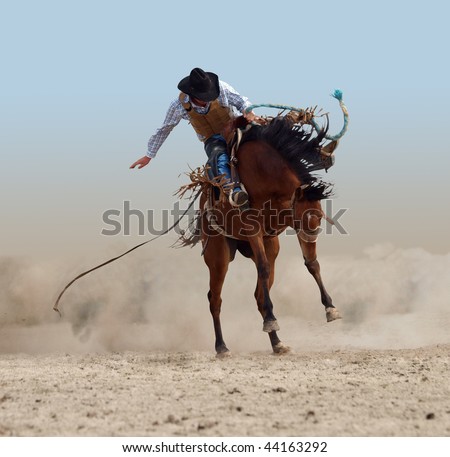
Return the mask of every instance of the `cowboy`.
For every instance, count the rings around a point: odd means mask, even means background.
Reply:
[[[253,112],[246,113],[245,111],[250,105],[248,99],[242,96],[228,84],[220,80],[216,74],[210,72],[206,72],[199,68],[194,68],[189,75],[181,80],[177,86],[180,91],[179,97],[170,104],[163,124],[149,140],[148,145],[148,150],[145,156],[133,163],[130,168],[143,168],[155,157],[157,152],[172,130],[182,119],[189,120],[199,139],[204,142],[204,146],[208,159],[210,178],[224,174],[231,181],[231,174],[226,142],[221,133],[225,125],[233,118],[242,115],[250,122],[257,118]],[[248,195],[236,182],[232,191],[231,200],[235,206],[242,206],[248,203]]]

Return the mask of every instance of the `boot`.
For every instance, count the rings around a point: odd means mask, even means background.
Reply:
[[[244,209],[248,204],[248,194],[237,184],[233,189],[230,198],[230,203],[234,206]],[[219,174],[223,174],[227,177],[230,182],[232,181],[228,155],[224,153],[225,154],[220,154],[217,158],[217,166]]]

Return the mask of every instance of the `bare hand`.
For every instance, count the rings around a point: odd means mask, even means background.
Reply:
[[[250,123],[254,123],[263,124],[265,123],[263,119],[255,114],[253,111],[251,111],[249,112],[244,114],[245,119]]]
[[[139,170],[140,169],[146,166],[152,160],[150,159],[152,158],[145,156],[134,162],[130,167],[130,169],[134,169],[137,165]]]
[[[244,114],[243,114],[245,118],[248,122],[252,122],[255,118],[256,116],[254,112],[252,111],[248,111],[250,112],[244,112]]]

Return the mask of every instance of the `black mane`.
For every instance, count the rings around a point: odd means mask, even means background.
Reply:
[[[244,134],[241,143],[242,144],[249,141],[261,141],[265,142],[274,148],[282,156],[289,166],[300,180],[302,184],[307,184],[308,186],[304,193],[305,198],[309,200],[317,200],[328,198],[331,194],[331,184],[324,182],[317,176],[311,173],[325,168],[323,159],[320,150],[327,131],[327,126],[317,134],[312,128],[306,128],[297,124],[293,125],[291,121],[282,116],[278,116],[266,125],[254,126]]]

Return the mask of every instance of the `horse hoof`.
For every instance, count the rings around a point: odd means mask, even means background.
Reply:
[[[273,352],[280,355],[282,354],[286,354],[290,352],[291,352],[291,348],[288,346],[283,344],[283,343],[280,342],[273,346]]]
[[[339,312],[336,308],[335,308],[330,307],[326,308],[326,314],[327,322],[330,322],[335,320],[342,319],[342,317]]]
[[[276,320],[271,320],[269,321],[264,321],[263,326],[263,331],[266,332],[279,331],[280,329],[280,328]]]
[[[231,352],[229,350],[225,350],[227,351],[219,352],[216,354],[216,358],[221,359],[226,359],[231,357]]]

